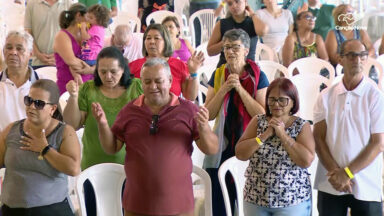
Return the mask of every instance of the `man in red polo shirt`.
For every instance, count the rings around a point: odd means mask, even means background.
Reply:
[[[108,153],[113,154],[120,150],[124,143],[126,148],[125,169],[127,177],[123,197],[123,205],[126,216],[159,215],[193,216],[194,202],[191,175],[193,167],[191,157],[193,149],[192,144],[194,140],[201,151],[207,154],[215,154],[218,150],[218,140],[216,136],[211,130],[208,124],[208,110],[204,107],[199,108],[192,103],[176,96],[170,92],[172,77],[168,63],[160,58],[150,58],[144,64],[141,71],[141,78],[144,94],[124,107],[120,112],[113,126],[109,128],[104,112],[99,104],[93,104],[93,114],[98,122],[99,136],[103,149]]]

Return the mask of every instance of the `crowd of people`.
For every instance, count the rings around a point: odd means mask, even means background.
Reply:
[[[139,17],[143,20],[141,28],[143,35],[133,33],[130,25],[117,25],[111,37],[105,37],[105,29],[118,13],[116,0],[83,0],[73,4],[71,0],[27,0],[24,31],[12,31],[7,34],[0,58],[0,165],[6,168],[0,199],[2,215],[39,216],[57,215],[74,216],[68,192],[68,176],[74,176],[94,165],[104,163],[123,164],[127,176],[122,195],[123,211],[126,216],[194,216],[194,200],[191,174],[193,166],[192,158],[193,142],[205,155],[203,166],[212,181],[212,208],[214,216],[226,216],[222,193],[218,179],[218,168],[232,156],[249,163],[245,173],[244,205],[236,208],[243,208],[246,216],[261,215],[287,215],[310,216],[312,212],[313,189],[318,190],[317,207],[320,216],[346,216],[349,210],[352,216],[383,216],[382,185],[384,138],[384,95],[377,85],[362,73],[368,59],[377,56],[366,30],[355,28],[339,16],[352,16],[354,8],[349,4],[332,5],[322,4],[317,0],[284,2],[284,8],[279,7],[277,0],[261,0],[263,7],[256,10],[245,0],[191,1],[191,11],[206,8],[216,8],[216,15],[226,6],[228,15],[217,20],[207,46],[208,56],[220,55],[217,67],[209,78],[204,105],[196,106],[199,87],[199,71],[205,60],[204,54],[182,36],[179,20],[174,16],[165,17],[162,23],[145,24],[145,18],[153,11],[174,9],[174,1],[139,1]],[[269,83],[267,76],[259,67],[255,55],[258,43],[264,43],[277,53],[275,60],[288,67],[296,59],[313,56],[343,67],[342,81],[323,89],[314,107],[313,124],[297,115],[301,104],[306,102],[299,98],[297,89],[290,79],[280,76]],[[96,202],[92,184],[86,180],[84,190],[87,215],[96,216]],[[35,71],[44,66],[55,66],[57,70],[57,82],[47,79]],[[232,208],[236,206],[236,188],[232,176],[228,173],[225,178]],[[319,159],[314,185],[312,186],[308,169],[317,155]],[[69,97],[65,108],[61,109],[58,98],[67,91]],[[81,147],[75,131],[84,127]],[[215,119],[214,128],[207,123]],[[378,51],[384,53],[383,44]]]

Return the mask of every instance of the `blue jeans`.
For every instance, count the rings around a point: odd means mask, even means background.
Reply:
[[[299,204],[293,206],[280,208],[271,208],[259,206],[248,202],[244,202],[244,215],[247,216],[294,216],[310,216],[311,214],[311,199],[309,199]]]

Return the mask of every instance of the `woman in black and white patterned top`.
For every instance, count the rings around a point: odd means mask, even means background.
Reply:
[[[265,115],[258,115],[253,118],[236,146],[236,157],[242,160],[250,160],[249,166],[246,171],[245,175],[247,178],[244,190],[244,211],[246,216],[257,215],[284,215],[307,216],[311,215],[311,187],[309,174],[306,168],[310,166],[315,154],[315,144],[309,123],[302,119],[293,115],[299,110],[299,103],[297,90],[291,81],[285,78],[280,78],[273,81],[267,89],[266,98],[267,105]]]

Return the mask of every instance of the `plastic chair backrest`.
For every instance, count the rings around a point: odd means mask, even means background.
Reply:
[[[77,178],[76,187],[76,192],[79,200],[80,206],[81,215],[86,215],[85,202],[84,196],[83,185],[86,180],[89,180],[93,187],[95,193],[96,201],[96,211],[98,216],[123,216],[122,207],[122,203],[121,199],[122,193],[122,186],[125,178],[124,166],[120,164],[110,163],[101,163],[88,168],[81,172]]]
[[[212,9],[204,9],[197,11],[190,16],[189,21],[190,32],[193,46],[196,46],[196,40],[195,35],[196,37],[195,31],[196,27],[194,24],[195,19],[198,19],[200,23],[201,30],[200,39],[200,43],[208,42],[211,36],[216,22],[216,18],[214,14],[214,10]]]
[[[183,21],[181,16],[180,15],[173,12],[164,10],[159,10],[161,11],[156,11],[151,13],[147,16],[146,21],[147,26],[149,26],[151,22],[152,18],[156,24],[157,23],[161,24],[164,18],[168,16],[174,16],[178,19],[180,26],[181,31],[183,28]]]
[[[141,23],[140,19],[136,16],[135,16],[128,12],[123,11],[119,11],[117,16],[113,18],[113,22],[109,25],[109,30],[111,31],[112,35],[114,31],[117,26],[120,25],[124,24],[130,26],[131,30],[131,31],[135,33],[140,32],[141,27]]]
[[[316,74],[320,74],[320,71],[324,68],[328,69],[329,74],[329,78],[331,82],[332,82],[335,76],[335,70],[333,66],[328,62],[324,60],[320,59],[316,57],[304,57],[306,58],[301,58],[294,61],[288,66],[288,76],[292,78],[295,67],[297,69],[299,73],[303,73],[307,74],[309,73]]]
[[[56,82],[57,80],[57,68],[54,66],[45,66],[47,67],[42,67],[35,70],[37,74],[38,74],[40,78],[49,79]]]
[[[244,216],[243,207],[243,191],[245,183],[246,178],[245,177],[245,172],[248,166],[249,162],[250,161],[241,161],[236,158],[236,157],[232,157],[228,159],[220,166],[218,173],[219,182],[220,184],[223,195],[225,206],[227,216],[232,216],[231,210],[231,206],[229,198],[229,196],[227,188],[225,181],[225,176],[227,172],[230,172],[232,175],[235,183],[236,189],[237,198],[238,216]]]
[[[211,216],[213,215],[212,210],[212,188],[211,181],[210,177],[206,171],[201,168],[194,165],[193,167],[193,171],[192,173],[198,176],[202,181],[204,185],[204,215],[207,216]]]
[[[278,59],[278,57],[274,50],[267,45],[262,43],[258,42],[256,46],[255,57],[255,61],[266,60],[274,61]],[[265,57],[267,58],[264,58]]]
[[[61,95],[59,99],[59,104],[62,112],[62,114],[67,104],[67,102],[69,98],[70,94],[69,96],[69,92],[65,91],[67,92],[65,92]]]
[[[280,72],[283,73],[284,77],[288,78],[288,69],[284,66],[274,61],[266,60],[262,60],[257,62],[262,72],[263,71],[265,73],[268,79],[269,83],[271,83],[275,78],[280,77]]]
[[[379,55],[379,50],[381,43],[381,38],[377,39],[379,40],[375,40],[377,41],[373,44],[376,54]]]
[[[300,101],[300,108],[297,115],[304,119],[313,121],[313,109],[318,97],[320,93],[320,87],[323,83],[329,88],[332,84],[332,80],[318,74],[310,73],[302,73],[289,78],[297,88]]]
[[[383,71],[384,65],[384,55],[382,55],[375,59],[368,57],[367,62],[364,67],[363,72],[365,76],[369,77],[370,70],[373,65],[375,68],[375,70],[378,76],[378,84],[376,83],[379,88],[382,89],[383,89],[383,82],[382,84],[383,75],[384,69]],[[338,64],[336,67],[336,69],[338,76],[343,75],[342,73],[343,67],[342,65]],[[336,83],[338,82],[334,82],[332,83]],[[340,78],[341,79],[337,81],[339,81],[342,79]],[[371,80],[373,81],[374,80],[370,79]]]

